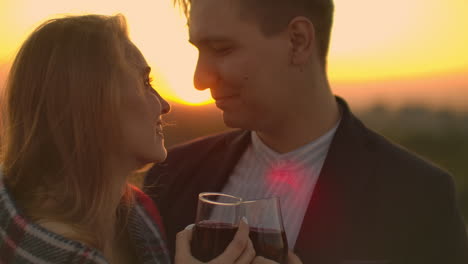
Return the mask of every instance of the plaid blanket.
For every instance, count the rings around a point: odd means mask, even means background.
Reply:
[[[104,264],[108,263],[100,251],[89,247],[80,242],[71,240],[47,230],[25,218],[15,204],[13,199],[4,185],[2,174],[0,169],[0,264],[10,263],[17,264],[75,264]],[[162,264],[171,263],[166,245],[158,210],[153,203],[151,199],[140,190],[134,186],[136,202],[131,211],[128,222],[128,228],[131,240],[134,244],[138,257],[135,263],[149,264]]]

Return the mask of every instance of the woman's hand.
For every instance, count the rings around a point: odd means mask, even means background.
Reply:
[[[239,227],[232,241],[221,255],[210,261],[209,264],[250,264],[255,257],[255,251],[252,243],[249,238],[249,226],[244,221],[240,221]],[[202,262],[194,258],[191,254],[190,242],[192,238],[192,228],[186,229],[178,233],[176,239],[176,245],[175,264],[201,264]]]
[[[251,264],[278,264],[277,262],[270,260],[260,256],[258,256],[253,260]],[[302,264],[302,261],[290,250],[289,249],[288,256],[288,264]]]
[[[303,264],[302,262],[297,255],[296,255],[290,250],[289,249],[288,256],[288,264]]]

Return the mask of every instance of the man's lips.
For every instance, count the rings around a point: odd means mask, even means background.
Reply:
[[[237,98],[239,96],[237,95],[230,95],[228,96],[214,97],[214,98],[216,102],[216,106],[221,109],[227,106],[232,100]]]
[[[213,96],[213,98],[216,102],[220,101],[220,102],[224,101],[238,97],[238,95],[236,94],[232,95],[227,95],[217,96]]]

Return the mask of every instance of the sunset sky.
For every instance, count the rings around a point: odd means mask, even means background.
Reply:
[[[357,104],[364,105],[379,101],[394,105],[410,102],[439,107],[468,110],[468,2],[464,0],[335,0],[336,12],[329,61],[329,75],[333,90]],[[172,6],[172,0],[112,0],[83,0],[79,1],[57,0],[0,0],[0,85],[3,85],[6,70],[20,44],[35,27],[46,19],[66,14],[81,14],[90,13],[111,14],[122,13],[127,17],[131,37],[141,50],[154,70],[154,77],[158,90],[170,100],[189,104],[210,103],[209,91],[198,92],[193,88],[192,79],[198,51],[187,42],[188,36],[184,18],[177,9]]]

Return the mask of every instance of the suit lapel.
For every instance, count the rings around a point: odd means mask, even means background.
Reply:
[[[231,173],[235,166],[250,142],[250,132],[246,131],[239,131],[228,137],[224,138],[216,148],[214,155],[204,156],[204,160],[200,161],[192,171],[198,171],[194,178],[198,182],[195,184],[196,188],[192,188],[193,192],[197,194],[201,192],[220,192],[225,184],[226,184]]]
[[[245,151],[251,140],[249,131],[242,131],[235,135],[234,139],[225,139],[223,148],[224,152],[220,154],[219,164],[217,162],[217,170],[213,174],[213,181],[212,190],[218,192],[222,191],[223,188],[227,182],[233,170],[237,164],[242,155]]]
[[[366,147],[365,136],[366,130],[360,122],[350,112],[344,101],[337,99],[342,108],[342,116],[340,124],[336,132],[320,174],[318,181],[308,206],[295,248],[296,252],[304,263],[338,263],[344,249],[342,245],[349,235],[351,222],[356,220],[355,215],[359,212],[367,213],[359,208],[366,207],[366,203],[362,200],[363,194],[369,191],[367,187],[369,182],[367,178],[373,174],[367,159],[371,156]]]

